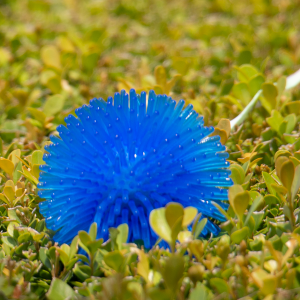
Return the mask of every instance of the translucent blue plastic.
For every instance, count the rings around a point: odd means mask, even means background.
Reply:
[[[145,247],[150,248],[158,238],[149,225],[149,214],[155,208],[163,207],[170,201],[181,203],[184,207],[193,206],[206,217],[224,221],[223,215],[213,206],[212,200],[227,210],[228,193],[226,188],[232,185],[226,159],[229,155],[225,152],[225,146],[221,145],[219,136],[207,137],[214,131],[213,127],[205,127],[203,118],[196,113],[190,104],[183,110],[184,100],[177,103],[166,95],[157,95],[151,90],[147,98],[147,93],[136,94],[135,90],[131,90],[129,95],[124,91],[108,98],[107,102],[100,98],[91,100],[89,105],[76,109],[77,118],[70,114],[65,120],[68,127],[61,125],[56,128],[60,137],[50,136],[52,143],[46,147],[48,154],[44,155],[45,164],[40,167],[41,171],[39,181],[39,195],[47,200],[40,204],[40,211],[45,217],[47,227],[55,231],[60,229],[53,238],[60,243],[70,243],[79,230],[88,230],[93,221],[98,224],[98,238],[108,238],[110,228],[126,222],[129,226],[129,241],[143,240]],[[203,236],[211,232],[215,235],[219,233],[219,227],[209,220],[203,232]]]

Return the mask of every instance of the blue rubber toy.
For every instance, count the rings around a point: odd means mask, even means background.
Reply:
[[[47,200],[40,203],[40,212],[45,216],[47,228],[57,231],[53,239],[59,243],[70,243],[79,230],[87,230],[94,221],[98,226],[98,238],[108,238],[110,228],[126,222],[129,226],[129,241],[143,240],[146,248],[150,247],[157,241],[157,237],[149,225],[149,214],[153,209],[165,206],[169,202],[180,202],[184,207],[193,206],[205,217],[224,221],[223,215],[212,205],[213,200],[226,210],[229,205],[222,200],[228,200],[228,189],[221,189],[232,185],[226,159],[228,155],[218,136],[207,137],[214,131],[213,127],[205,127],[203,118],[193,110],[193,106],[189,105],[184,109],[184,100],[177,102],[165,95],[157,95],[151,90],[148,96],[144,91],[139,95],[132,89],[129,95],[124,91],[108,98],[107,102],[100,98],[91,100],[89,104],[75,110],[78,118],[71,115],[65,118],[67,127],[61,125],[56,128],[60,137],[50,136],[52,143],[45,148],[48,153],[44,155],[45,165],[40,166],[41,171],[39,181],[39,196]],[[217,236],[220,228],[209,220],[203,232],[203,236],[210,232]]]

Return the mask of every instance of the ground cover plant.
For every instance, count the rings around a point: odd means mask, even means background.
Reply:
[[[298,70],[300,63],[300,5],[295,1],[284,0],[268,1],[191,0],[185,1],[141,1],[119,0],[104,1],[46,0],[0,1],[0,269],[0,299],[163,299],[299,299],[300,287],[300,226],[299,222],[300,146],[299,118],[300,114],[300,87],[285,91],[287,76]],[[45,226],[45,221],[38,204],[44,201],[38,194],[39,174],[50,135],[57,135],[56,126],[64,123],[64,118],[94,97],[106,98],[123,89],[128,91],[134,87],[137,92],[153,90],[158,94],[165,94],[178,101],[182,98],[204,117],[205,126],[215,126],[214,134],[219,135],[229,154],[231,177],[234,184],[229,190],[229,208],[226,212],[217,206],[224,216],[224,222],[212,221],[222,229],[218,236],[201,236],[208,220],[192,209],[173,203],[152,212],[149,222],[165,245],[146,249],[142,240],[132,243],[127,243],[128,227],[125,223],[109,230],[109,240],[97,238],[98,227],[94,223],[88,231],[80,231],[70,244],[56,243],[52,239],[54,232]],[[255,107],[241,124],[231,128],[229,121],[239,115],[261,88],[262,92]]]

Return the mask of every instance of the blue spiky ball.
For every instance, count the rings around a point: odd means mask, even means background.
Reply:
[[[228,205],[222,201],[228,199],[228,190],[223,188],[232,185],[226,159],[228,155],[218,136],[207,137],[214,131],[213,127],[205,127],[203,117],[194,111],[191,104],[184,109],[184,100],[177,102],[165,95],[157,95],[151,90],[148,96],[144,91],[139,95],[132,89],[129,94],[124,91],[108,98],[107,102],[100,98],[91,100],[89,105],[76,109],[77,118],[70,114],[65,120],[67,126],[60,125],[56,128],[60,137],[50,136],[52,143],[46,147],[48,154],[44,155],[45,165],[41,166],[39,189],[39,195],[47,200],[40,204],[40,211],[45,216],[47,228],[57,231],[53,239],[60,243],[70,243],[79,230],[88,230],[93,221],[98,224],[98,237],[108,238],[109,228],[124,223],[129,224],[129,241],[143,240],[145,247],[150,248],[158,238],[149,225],[149,214],[155,208],[163,207],[169,202],[180,202],[184,207],[194,206],[205,218],[223,220],[222,214],[212,205],[213,200],[226,210]],[[219,228],[209,220],[203,232],[204,236],[208,233],[218,234]]]

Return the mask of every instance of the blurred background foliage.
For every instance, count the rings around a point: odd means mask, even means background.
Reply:
[[[108,1],[44,0],[1,0],[0,9],[0,192],[0,299],[80,299],[84,297],[93,299],[299,299],[300,279],[299,225],[300,139],[299,134],[300,98],[299,88],[284,92],[286,77],[296,71],[300,64],[300,2],[290,0],[196,0],[150,1],[112,0]],[[131,88],[169,94],[176,100],[183,98],[204,116],[206,125],[213,125],[229,152],[234,186],[230,191],[230,209],[225,214],[227,221],[221,224],[222,236],[206,239],[198,238],[206,223],[190,211],[193,230],[189,231],[183,221],[175,228],[166,223],[164,214],[178,208],[171,205],[153,216],[151,226],[170,246],[170,250],[154,248],[148,252],[126,242],[126,227],[111,229],[109,241],[95,240],[95,226],[88,233],[82,231],[70,246],[54,244],[36,205],[42,200],[37,196],[38,166],[43,163],[42,157],[45,145],[58,124],[64,123],[64,117],[94,97],[106,98],[118,90]],[[241,126],[230,131],[227,119],[232,119],[240,113],[259,89],[263,90],[256,107]],[[170,229],[163,232],[157,222]],[[188,212],[179,209],[182,219]]]

